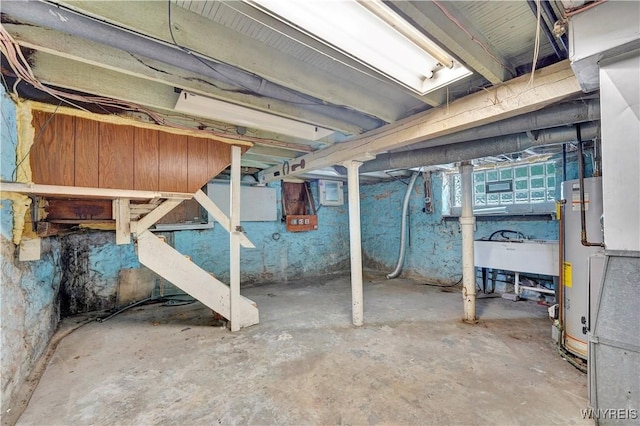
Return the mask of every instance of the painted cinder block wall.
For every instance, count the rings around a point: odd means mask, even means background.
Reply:
[[[26,378],[36,361],[44,351],[50,338],[57,326],[60,315],[58,303],[58,293],[60,281],[60,246],[58,240],[52,239],[42,245],[42,259],[34,262],[19,262],[17,248],[13,243],[13,224],[12,201],[3,199],[0,212],[0,367],[1,387],[0,391],[1,407],[3,414],[10,408],[10,401]],[[1,111],[0,135],[1,141],[0,176],[2,180],[11,180],[16,163],[17,130],[15,105],[0,85]]]
[[[274,281],[287,281],[304,277],[310,277],[349,270],[349,242],[348,205],[336,207],[320,206],[318,210],[318,230],[303,232],[287,232],[284,223],[279,221],[259,222],[241,222],[246,234],[256,247],[255,249],[241,249],[241,279],[244,284]],[[174,247],[183,254],[191,256],[192,260],[201,267],[226,282],[229,278],[229,234],[220,226],[216,224],[212,230],[174,232]],[[279,181],[268,185],[276,189],[277,199],[277,217],[281,217],[281,193]],[[317,182],[312,182],[310,186],[317,208],[319,199]]]
[[[419,278],[435,282],[446,283],[458,282],[462,274],[461,261],[461,236],[459,222],[454,219],[445,220],[442,213],[443,197],[442,173],[433,173],[432,178],[432,194],[434,206],[434,212],[430,214],[422,213],[424,194],[422,178],[418,178],[411,194],[409,209],[409,230],[402,276]],[[361,186],[362,240],[364,267],[389,272],[393,271],[397,262],[399,249],[402,207],[406,186],[402,181],[394,181]],[[529,238],[558,240],[558,222],[552,219],[520,220],[515,218],[487,221],[477,220],[475,238],[489,237],[494,231],[506,229],[520,232]],[[571,155],[566,166],[567,180],[578,179],[578,168],[575,155]],[[590,152],[585,152],[585,177],[593,176],[592,156]],[[556,194],[560,195],[560,183],[564,178],[561,158],[556,167],[556,180],[558,187]]]

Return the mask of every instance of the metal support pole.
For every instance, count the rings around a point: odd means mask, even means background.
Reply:
[[[474,254],[474,238],[475,218],[473,214],[472,173],[473,169],[473,165],[468,162],[463,162],[460,167],[462,188],[462,213],[460,218],[460,222],[462,237],[462,257],[463,279],[464,321],[470,323],[476,323],[476,298],[475,277]]]
[[[359,177],[358,170],[362,163],[357,161],[350,161],[343,164],[347,167],[348,181],[349,222],[350,236],[351,283],[352,293],[352,318],[354,326],[359,326],[363,325],[363,289],[362,266],[361,230]]]
[[[231,331],[236,331],[240,330],[240,238],[241,234],[240,219],[240,191],[241,173],[240,169],[241,155],[241,148],[237,146],[231,146],[231,170],[230,193],[230,321]]]

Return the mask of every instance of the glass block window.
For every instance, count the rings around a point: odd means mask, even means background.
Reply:
[[[514,214],[533,213],[548,213],[553,212],[556,198],[556,165],[552,160],[546,162],[498,167],[493,169],[477,170],[473,172],[473,190],[474,210],[475,214],[491,213]],[[450,174],[451,208],[451,214],[459,214],[462,200],[460,173]]]

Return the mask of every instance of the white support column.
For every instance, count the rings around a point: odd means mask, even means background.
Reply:
[[[241,315],[240,308],[240,249],[241,245],[240,212],[240,191],[241,173],[240,169],[241,155],[241,148],[237,146],[231,146],[231,171],[230,194],[230,309],[230,321],[231,331],[239,331]]]
[[[352,300],[352,316],[353,324],[357,326],[363,325],[363,289],[362,266],[361,229],[360,204],[359,181],[358,169],[363,163],[357,161],[349,161],[342,164],[347,168],[348,174],[348,192],[349,214],[350,244],[351,276]]]
[[[462,259],[463,279],[464,321],[470,323],[476,323],[476,296],[475,277],[474,254],[474,238],[475,218],[473,214],[473,165],[468,162],[463,162],[460,167],[462,190],[462,213],[460,218],[460,222],[462,237]]]

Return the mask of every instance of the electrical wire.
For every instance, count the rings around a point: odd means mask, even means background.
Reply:
[[[508,233],[515,234],[518,236],[522,239],[526,239],[525,235],[519,231],[508,230],[504,229],[506,230],[498,230],[494,232],[490,235],[488,239],[489,241],[493,241],[493,237],[499,233],[504,240],[508,240],[510,239],[503,234]]]
[[[171,301],[170,297],[179,296],[183,296],[188,294],[186,293],[177,293],[173,294],[159,296],[152,296],[136,302],[130,304],[103,318],[97,318],[96,321],[100,323],[103,323],[116,316],[130,309],[147,303],[166,302]],[[195,299],[191,300],[183,301],[190,303],[195,303]],[[168,304],[168,302],[166,306],[179,306],[176,304]]]
[[[48,118],[40,129],[38,134],[37,134],[28,150],[21,159],[17,162],[15,167],[12,173],[11,177],[14,182],[17,178],[17,172],[22,164],[29,156],[36,143],[40,138],[55,116],[59,108],[62,103],[62,100],[56,107],[52,114]]]
[[[462,283],[463,277],[461,276],[459,280],[456,282],[452,284],[446,284],[430,283],[428,282],[422,283],[423,285],[428,286],[443,288],[446,288],[455,287]]]
[[[536,16],[537,20],[535,38],[534,52],[533,56],[532,67],[531,73],[528,85],[533,86],[535,72],[539,54],[540,42],[540,33],[542,21],[541,23],[542,16],[541,11],[542,10],[540,2],[542,0],[536,0],[536,6],[537,10]]]
[[[9,66],[17,79],[14,85],[14,92],[19,81],[23,81],[39,90],[56,98],[62,103],[68,104],[75,108],[85,111],[91,112],[74,102],[93,105],[112,115],[117,115],[113,112],[109,112],[106,108],[110,108],[127,112],[137,112],[146,115],[155,123],[159,125],[192,132],[234,140],[259,143],[269,145],[290,147],[291,144],[275,140],[243,135],[236,135],[216,131],[199,129],[178,124],[166,119],[160,114],[150,109],[134,103],[101,96],[83,95],[52,88],[40,82],[34,75],[32,70],[19,45],[1,24],[0,27],[0,51],[6,58]]]

